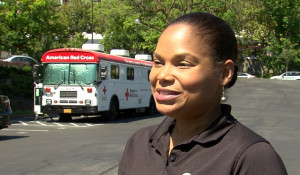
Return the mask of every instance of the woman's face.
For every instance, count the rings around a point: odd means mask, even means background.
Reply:
[[[152,92],[156,102],[157,109],[164,114],[175,118],[179,118],[183,116],[188,117],[195,117],[203,115],[211,108],[219,104],[222,87],[221,83],[222,79],[222,75],[220,69],[217,69],[216,65],[208,53],[210,47],[201,38],[201,36],[194,36],[190,26],[185,24],[176,24],[178,25],[169,26],[161,35],[156,47],[154,54],[154,65],[149,76],[152,88]]]

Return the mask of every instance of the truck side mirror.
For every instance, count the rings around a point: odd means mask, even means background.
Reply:
[[[102,80],[106,80],[107,74],[107,67],[105,66],[101,66],[100,69],[100,79],[95,81],[94,83],[97,84],[101,84]]]
[[[36,84],[37,82],[37,85],[40,81],[40,79],[42,71],[42,66],[41,66],[38,64],[34,64],[32,68],[32,72],[33,78]]]

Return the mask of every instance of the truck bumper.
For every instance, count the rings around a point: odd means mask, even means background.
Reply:
[[[98,113],[97,106],[52,106],[48,105],[50,106],[42,106],[41,109],[42,113],[47,114],[68,114],[77,115],[92,114],[96,114]]]

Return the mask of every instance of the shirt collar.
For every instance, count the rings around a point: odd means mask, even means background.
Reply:
[[[158,144],[158,143],[162,137],[168,134],[169,134],[169,133],[174,126],[176,122],[176,119],[172,118],[167,116],[158,126],[156,130],[154,132],[152,136],[150,137],[149,142],[153,143],[154,144]]]
[[[236,122],[236,120],[231,114],[231,106],[226,104],[221,104],[221,109],[222,113],[218,118],[218,119],[213,122],[206,130],[194,137],[191,141],[193,141],[197,142],[201,144],[211,143],[215,142],[219,140],[233,127]],[[149,140],[152,144],[158,144],[159,140],[164,136],[168,134],[169,134],[169,132],[174,126],[176,122],[176,119],[167,116],[157,128]]]
[[[210,143],[218,141],[235,125],[236,121],[236,120],[231,114],[231,107],[230,105],[222,104],[221,107],[222,114],[204,131],[198,135],[194,138],[194,141],[205,144],[206,143]]]

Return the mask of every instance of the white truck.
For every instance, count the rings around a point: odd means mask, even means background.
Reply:
[[[109,120],[113,120],[117,118],[121,110],[147,110],[150,112],[156,112],[155,103],[151,91],[149,76],[150,70],[153,64],[150,60],[145,60],[152,57],[140,56],[143,60],[129,58],[126,51],[122,50],[112,50],[110,55],[97,51],[69,48],[51,50],[45,53],[42,57],[42,80],[37,82],[35,95],[40,93],[40,114],[44,115],[59,114],[60,120],[65,121],[72,120],[71,116],[88,115],[92,115],[103,114]],[[38,101],[39,98],[35,97]]]

